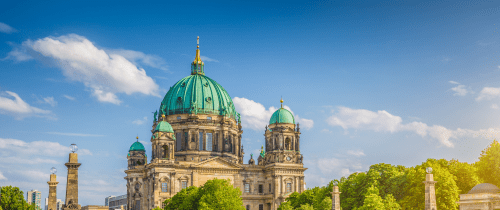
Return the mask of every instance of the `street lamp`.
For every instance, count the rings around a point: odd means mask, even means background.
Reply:
[[[57,170],[55,167],[52,167],[50,170],[51,173],[54,174],[58,171]]]
[[[75,144],[71,144],[70,147],[70,151],[71,149],[72,153],[75,153],[78,149],[77,145]]]
[[[428,174],[432,173],[432,168],[431,167],[428,167],[427,166],[426,171]]]

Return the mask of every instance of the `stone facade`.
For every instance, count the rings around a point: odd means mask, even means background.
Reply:
[[[293,192],[304,192],[304,168],[302,162],[302,156],[299,151],[300,145],[300,130],[298,125],[286,123],[277,123],[266,126],[265,136],[266,140],[266,148],[259,157],[258,165],[243,164],[243,149],[241,145],[241,124],[230,118],[214,115],[204,115],[184,114],[161,117],[158,121],[165,120],[170,123],[174,131],[173,133],[155,131],[156,121],[153,125],[151,141],[152,145],[152,159],[150,163],[142,165],[133,163],[146,162],[146,157],[143,153],[132,151],[127,157],[129,161],[129,167],[126,171],[128,208],[134,210],[147,210],[162,206],[163,201],[173,196],[185,187],[194,186],[201,186],[208,180],[216,178],[221,179],[229,179],[232,185],[241,190],[244,206],[248,206],[252,209],[275,209]]]
[[[47,208],[46,210],[58,210],[57,205],[57,184],[60,183],[56,181],[56,176],[55,174],[51,174],[50,177],[50,181],[48,182],[49,188],[48,204],[46,204]]]
[[[460,210],[489,210],[500,209],[500,194],[498,194],[500,190],[497,186],[487,183],[483,183],[477,185],[470,190],[467,194],[460,194],[460,199],[458,203]]]
[[[89,205],[81,207],[81,210],[107,210],[110,208],[107,206],[92,205]]]
[[[78,163],[78,157],[77,153],[70,153],[69,155],[69,159],[68,163],[64,163],[68,169],[67,179],[66,194],[65,204],[63,206],[63,210],[80,210],[81,206],[78,203],[78,169],[82,163]]]
[[[424,181],[425,187],[425,210],[437,210],[436,200],[435,191],[435,183],[437,183],[437,182],[433,180],[433,174],[429,173],[427,173],[426,176],[426,181]]]
[[[332,199],[332,210],[338,210],[342,209],[340,207],[340,193],[342,192],[339,192],[339,187],[337,186],[333,186]]]

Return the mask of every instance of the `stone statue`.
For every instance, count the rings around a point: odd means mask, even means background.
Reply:
[[[155,111],[154,114],[154,122],[158,121],[157,120],[157,111]]]
[[[248,164],[250,165],[254,165],[255,163],[254,159],[253,158],[253,154],[250,154],[251,158],[252,159],[250,159]]]
[[[299,159],[299,163],[302,163],[303,159],[303,155],[300,155]]]
[[[299,122],[298,124],[297,122],[297,132],[300,132]]]

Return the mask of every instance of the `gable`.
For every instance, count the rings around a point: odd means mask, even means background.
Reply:
[[[192,167],[199,168],[204,168],[223,169],[241,169],[241,167],[233,163],[227,161],[223,159],[216,157],[218,158],[213,158],[196,164],[192,165]]]

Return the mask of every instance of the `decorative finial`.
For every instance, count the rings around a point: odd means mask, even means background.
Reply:
[[[282,96],[280,101],[281,103],[281,108],[283,108],[283,103]]]
[[[165,114],[162,114],[162,119],[164,122],[166,117]]]
[[[197,48],[199,48],[199,36],[197,36]]]
[[[139,138],[137,134],[136,139],[137,142]]]
[[[199,36],[197,36],[197,46],[195,58],[191,65],[191,73],[192,75],[199,74],[204,75],[204,64],[201,59],[199,47]]]

